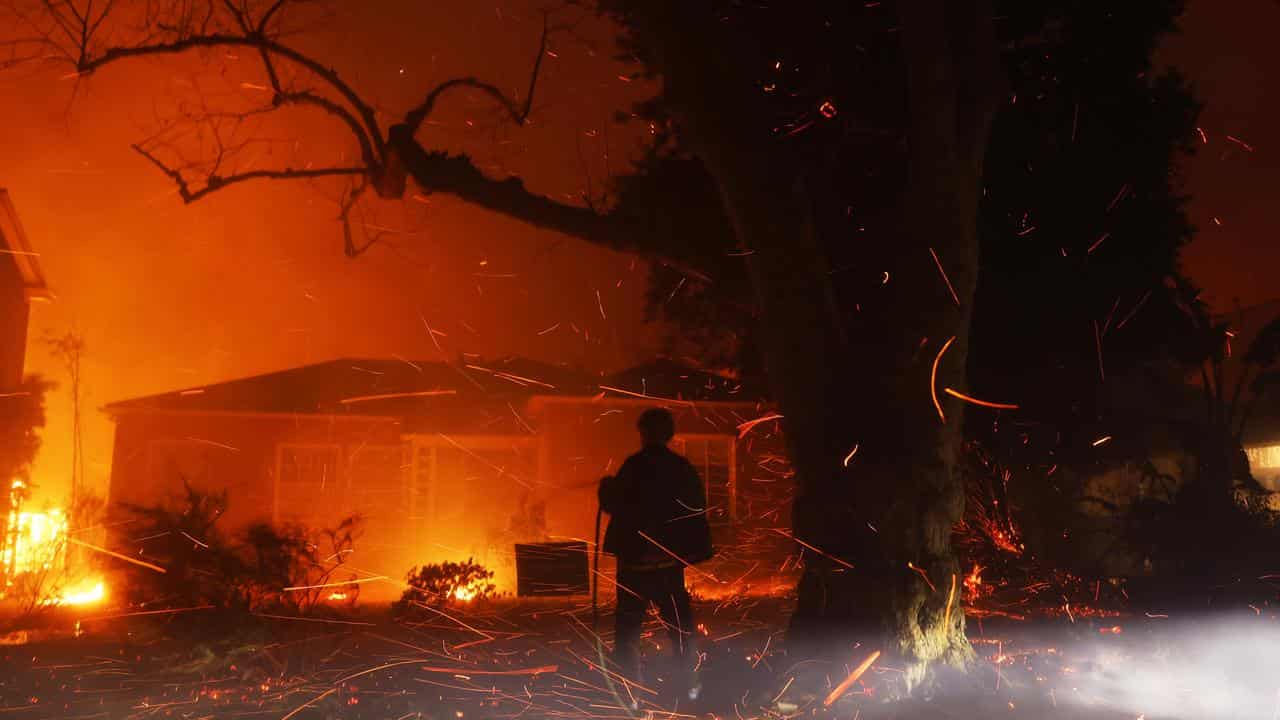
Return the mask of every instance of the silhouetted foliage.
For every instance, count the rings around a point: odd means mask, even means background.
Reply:
[[[124,506],[133,518],[129,531],[137,559],[164,568],[164,572],[129,564],[124,582],[130,602],[149,607],[190,607],[210,605],[220,609],[241,610],[283,609],[309,615],[336,593],[342,596],[340,603],[348,606],[355,602],[359,590],[344,570],[361,532],[361,520],[351,515],[331,528],[307,528],[293,523],[280,526],[255,523],[236,536],[227,536],[218,525],[228,503],[227,491],[207,492],[184,482],[184,492],[177,505]]]
[[[1149,388],[1167,388],[1158,398],[1166,399],[1184,384],[1187,367],[1179,356],[1187,322],[1178,307],[1179,251],[1192,238],[1177,180],[1177,160],[1195,148],[1198,106],[1178,72],[1153,70],[1151,54],[1162,35],[1172,30],[1182,3],[1168,0],[1147,0],[1116,6],[1096,4],[1004,3],[1009,28],[1049,28],[1040,45],[1009,47],[1004,54],[1013,99],[997,117],[990,144],[982,212],[982,277],[979,284],[970,374],[976,396],[1019,404],[1019,411],[996,425],[990,413],[974,413],[968,434],[1002,450],[1022,446],[1055,464],[1074,467],[1103,468],[1093,442],[1108,435],[1129,439],[1145,435],[1167,407],[1156,407]],[[1129,447],[1139,459],[1148,448],[1139,441]],[[1108,463],[1121,459],[1114,445]]]
[[[472,601],[490,599],[496,588],[491,581],[495,573],[469,559],[463,563],[447,562],[414,567],[406,576],[406,581],[410,587],[404,591],[400,600],[393,604],[393,609],[400,613],[412,614],[419,607],[439,608],[462,601],[459,591]]]
[[[134,520],[128,525],[130,547],[127,553],[145,562],[164,568],[164,572],[133,564],[125,565],[123,586],[130,602],[149,607],[193,607],[207,604],[222,608],[233,606],[240,601],[235,587],[227,580],[238,575],[242,567],[233,547],[218,525],[227,507],[227,491],[209,492],[197,488],[184,480],[183,493],[176,504],[160,504],[152,506],[126,504],[122,507]]]
[[[10,479],[20,479],[29,483],[28,470],[40,448],[40,438],[38,431],[45,425],[45,396],[56,385],[38,376],[28,376],[19,387],[0,393],[0,476],[7,492]]]
[[[244,565],[243,574],[233,581],[242,589],[251,608],[278,607],[302,614],[311,614],[323,603],[337,603],[350,608],[358,598],[360,585],[343,581],[357,579],[356,573],[347,569],[347,561],[354,549],[360,534],[362,522],[357,516],[349,516],[331,528],[311,529],[295,524],[276,526],[265,523],[254,523],[243,532],[240,553]]]

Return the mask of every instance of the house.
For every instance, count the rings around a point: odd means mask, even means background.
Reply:
[[[0,393],[11,391],[19,386],[23,380],[30,304],[33,300],[50,298],[38,260],[38,255],[32,251],[7,191],[0,187]]]
[[[114,507],[157,504],[181,491],[184,481],[202,489],[228,492],[228,502],[222,525],[227,532],[260,521],[326,527],[355,512],[365,520],[353,567],[399,579],[414,564],[473,558],[496,570],[500,587],[514,588],[512,549],[515,543],[590,538],[594,530],[597,482],[637,448],[635,421],[642,410],[660,404],[675,413],[679,433],[673,445],[697,465],[707,484],[712,521],[722,546],[749,527],[787,527],[785,484],[763,474],[739,437],[737,426],[762,414],[762,399],[729,380],[660,360],[607,378],[516,357],[492,362],[465,356],[459,363],[374,359],[343,359],[200,387],[113,403],[105,408],[116,424],[109,502]]]

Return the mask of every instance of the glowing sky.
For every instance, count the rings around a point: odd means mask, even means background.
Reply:
[[[516,354],[581,364],[592,369],[617,369],[653,354],[652,330],[641,323],[644,264],[435,196],[382,207],[375,224],[395,232],[356,261],[343,257],[336,205],[309,186],[266,183],[232,188],[185,207],[169,182],[129,148],[152,127],[166,100],[201,75],[198,61],[120,64],[76,87],[59,70],[0,74],[0,103],[8,129],[0,135],[0,185],[9,188],[58,301],[34,307],[27,368],[60,380],[64,375],[41,341],[47,333],[82,332],[89,348],[85,360],[87,476],[101,488],[109,471],[111,423],[95,409],[114,400],[345,356],[435,358],[444,353]],[[614,125],[612,113],[651,92],[620,77],[633,69],[615,61],[610,29],[592,19],[550,42],[530,128],[499,127],[490,106],[466,94],[454,95],[420,135],[426,145],[472,153],[487,172],[517,171],[532,190],[561,198],[582,196],[589,176],[597,186],[606,170],[624,167],[642,131]],[[523,93],[542,27],[532,3],[506,2],[501,6],[459,0],[428,3],[344,3],[345,13],[302,41],[332,62],[390,118],[397,118],[435,82],[470,73]],[[49,398],[50,419],[34,477],[47,491],[67,485],[70,402],[64,391]],[[300,120],[297,135],[319,155],[348,150],[352,143],[331,123]]]

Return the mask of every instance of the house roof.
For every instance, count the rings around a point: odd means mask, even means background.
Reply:
[[[495,360],[464,359],[457,364],[394,359],[346,358],[213,384],[115,402],[103,408],[112,415],[134,412],[235,412],[301,414],[341,414],[401,417],[421,414],[425,409],[445,409],[481,402],[501,404],[543,395],[592,396],[604,393],[660,399],[680,399],[700,401],[749,401],[736,382],[660,359],[605,378],[574,369],[517,357]]]
[[[614,374],[601,383],[602,388],[610,391],[655,398],[708,402],[753,402],[763,398],[758,389],[745,386],[741,381],[710,372],[690,367],[667,358],[659,358]]]
[[[14,263],[22,280],[28,298],[46,298],[50,296],[38,259],[38,254],[32,251],[8,193],[5,189],[0,188],[0,255],[7,257]]]
[[[494,361],[466,360],[456,365],[441,362],[367,358],[345,358],[249,377],[111,403],[104,408],[110,414],[141,411],[240,412],[307,414],[312,413],[395,416],[421,412],[424,407],[456,404],[449,400],[486,398],[497,402],[536,394],[585,393],[595,386],[590,376],[573,370],[517,357]]]

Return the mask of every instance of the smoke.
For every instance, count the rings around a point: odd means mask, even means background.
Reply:
[[[1273,618],[1258,616],[1250,619],[1202,617],[1158,622],[1119,637],[1105,636],[1064,648],[1064,654],[1069,661],[1050,683],[1055,703],[1132,713],[1133,717],[1197,720],[1280,719],[1280,627]]]

